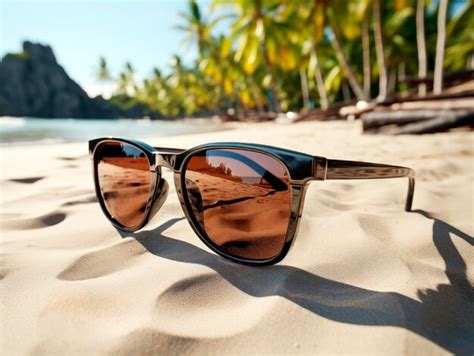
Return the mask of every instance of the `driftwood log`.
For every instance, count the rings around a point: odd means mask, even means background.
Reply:
[[[364,123],[363,125],[372,125],[369,130],[364,130],[364,132],[371,133],[379,133],[391,135],[410,134],[423,134],[447,131],[448,130],[465,126],[468,127],[474,128],[474,111],[469,112],[455,112],[445,113],[429,118],[424,117],[420,115],[417,117],[413,116],[399,117],[393,117],[388,119],[382,120],[382,118],[369,118],[368,123]],[[380,125],[376,127],[377,119]]]
[[[232,122],[236,121],[245,122],[262,122],[275,120],[278,116],[278,114],[274,112],[266,112],[251,111],[241,114],[232,114],[226,113],[219,116],[222,122]]]
[[[336,119],[341,118],[340,113],[341,108],[348,106],[355,105],[357,101],[351,101],[349,102],[339,103],[331,105],[328,109],[324,110],[320,108],[313,109],[306,112],[299,113],[293,122],[309,121],[316,120],[325,120]]]
[[[468,71],[463,71],[451,73],[448,73],[443,76],[443,81],[445,85],[450,86],[454,83],[462,82],[461,83],[468,81],[474,80],[474,70],[466,70]],[[427,84],[433,86],[433,76],[428,76],[424,78],[420,78],[412,76],[408,76],[404,78],[406,79],[400,81],[401,83],[405,83],[409,85],[417,85],[421,83]]]
[[[382,127],[388,125],[403,125],[423,121],[437,117],[443,117],[447,119],[454,118],[467,114],[467,111],[437,110],[418,110],[416,111],[378,111],[366,113],[362,116],[363,130],[365,132],[373,130],[378,130]]]
[[[427,109],[438,110],[474,110],[474,96],[471,97],[451,99],[447,100],[431,100],[409,101],[405,102],[395,103],[389,106],[389,110],[423,110]]]
[[[456,128],[467,126],[474,128],[474,111],[469,113],[461,116],[448,118],[444,117],[438,117],[420,122],[413,123],[398,127],[392,128],[384,133],[393,135],[410,134],[424,134],[447,131],[451,129]]]

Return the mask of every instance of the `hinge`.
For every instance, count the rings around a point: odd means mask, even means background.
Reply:
[[[327,171],[327,166],[328,162],[326,158],[322,157],[314,157],[313,162],[313,175],[314,179],[319,180],[324,180],[326,179]]]

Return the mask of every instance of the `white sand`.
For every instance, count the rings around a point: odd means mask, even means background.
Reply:
[[[474,259],[473,244],[474,134],[467,132],[405,137],[361,136],[359,123],[333,123],[305,123],[289,126],[271,124],[241,125],[235,130],[146,141],[152,144],[185,148],[212,141],[237,141],[266,143],[332,158],[380,162],[413,167],[417,173],[414,207],[418,212],[406,213],[403,208],[407,185],[407,179],[313,182],[307,194],[305,207],[297,239],[286,259],[276,266],[261,268],[242,267],[218,257],[204,246],[184,219],[169,172],[164,175],[172,187],[168,199],[155,219],[138,234],[126,234],[116,231],[103,215],[95,197],[86,143],[22,148],[1,148],[1,270],[0,351],[3,355],[32,353],[59,354],[233,353],[383,353],[434,354],[474,352]]]

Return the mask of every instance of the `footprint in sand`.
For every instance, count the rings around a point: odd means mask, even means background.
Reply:
[[[119,243],[91,252],[83,254],[57,275],[57,279],[71,281],[93,279],[116,273],[134,264],[140,256],[147,252],[146,249],[135,240],[124,240]]]
[[[159,320],[161,325],[167,333],[181,335],[196,335],[197,331],[200,337],[227,337],[241,333],[251,329],[260,323],[264,315],[273,309],[275,303],[263,302],[261,298],[254,298],[233,285],[217,273],[207,273],[179,280],[158,295],[156,301],[153,315]],[[207,323],[208,320],[214,320],[214,323]],[[243,322],[242,315],[246,316]]]
[[[95,195],[91,195],[85,198],[71,201],[62,204],[63,207],[67,207],[84,204],[96,203],[98,201],[96,196]]]
[[[394,235],[392,226],[387,221],[386,217],[381,215],[369,214],[361,214],[356,218],[361,228],[368,236],[372,236],[382,241],[388,239]]]
[[[79,160],[85,157],[88,157],[86,156],[80,156],[78,157],[57,157],[57,159],[65,161],[72,161]]]
[[[163,354],[165,350],[173,350],[172,354],[184,354],[188,353],[197,347],[210,344],[215,340],[213,339],[203,339],[196,337],[187,337],[176,335],[168,334],[152,328],[138,328],[129,333],[118,338],[114,344],[115,345],[109,354],[124,355],[143,354],[145,349],[147,354]]]
[[[28,184],[32,184],[45,178],[44,176],[39,176],[37,177],[19,178],[9,179],[8,181],[17,183]]]
[[[2,280],[8,275],[9,271],[6,266],[0,266],[0,280]]]
[[[65,220],[67,215],[60,211],[56,211],[34,218],[20,219],[6,220],[2,221],[0,225],[5,229],[14,230],[22,230],[39,229],[53,226],[58,224]]]

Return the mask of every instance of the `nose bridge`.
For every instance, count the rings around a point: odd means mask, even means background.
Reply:
[[[160,152],[156,152],[155,155],[155,162],[156,167],[161,166],[159,167],[164,167],[170,169],[174,172],[174,168],[176,160],[176,154],[174,153]]]

